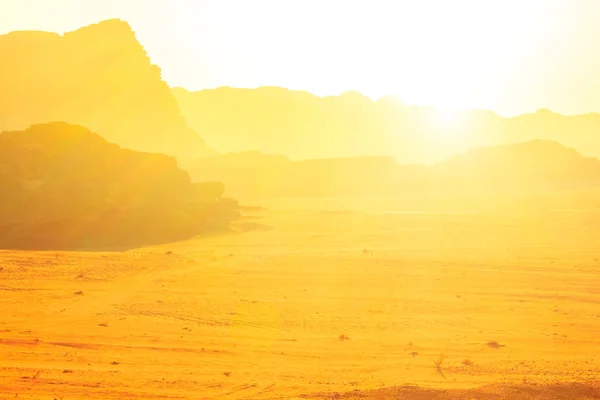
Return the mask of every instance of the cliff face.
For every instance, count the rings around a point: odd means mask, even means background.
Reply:
[[[0,131],[22,129],[32,124],[61,121],[85,126],[98,133],[110,141],[134,150],[165,153],[183,158],[197,158],[210,153],[202,139],[187,125],[169,88],[161,78],[161,70],[151,63],[142,46],[127,23],[119,20],[109,20],[61,35],[44,32],[14,32],[0,36],[0,53],[4,61],[0,64],[0,85],[2,92],[0,99]]]
[[[34,125],[25,131],[8,131],[0,135],[0,247],[49,249],[64,248],[93,248],[105,246],[122,246],[169,242],[227,226],[229,220],[235,216],[235,203],[222,200],[223,186],[218,183],[191,183],[188,173],[178,168],[176,160],[170,156],[132,151],[108,142],[85,128],[64,123]]]

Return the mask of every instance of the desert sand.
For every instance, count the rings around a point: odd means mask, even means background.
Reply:
[[[383,212],[378,208],[339,206],[323,203],[275,201],[236,224],[237,232],[121,252],[57,252],[1,251],[0,259],[0,398],[39,399],[329,399],[333,398],[416,399],[600,399],[600,339],[600,251],[599,210],[541,209],[524,212]]]

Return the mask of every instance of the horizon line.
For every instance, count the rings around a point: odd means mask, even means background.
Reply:
[[[525,112],[508,115],[500,113],[490,108],[486,108],[474,107],[470,108],[458,107],[442,107],[431,104],[421,103],[405,103],[400,96],[390,93],[378,97],[365,94],[358,90],[353,89],[342,91],[336,94],[319,94],[307,89],[296,89],[288,87],[276,85],[262,85],[251,87],[247,87],[224,85],[194,89],[189,89],[180,85],[174,85],[172,86],[167,83],[171,90],[183,90],[192,93],[196,93],[206,91],[214,91],[222,89],[243,90],[278,89],[285,90],[290,92],[305,93],[321,99],[331,97],[340,97],[346,94],[356,93],[374,103],[389,98],[393,98],[406,107],[417,107],[434,109],[438,111],[444,111],[449,110],[453,112],[462,113],[473,112],[475,111],[492,113],[497,116],[506,119],[546,112],[563,117],[569,117],[588,116],[593,115],[600,116],[600,111],[593,111],[569,114],[555,111],[546,107],[541,107],[534,110]]]

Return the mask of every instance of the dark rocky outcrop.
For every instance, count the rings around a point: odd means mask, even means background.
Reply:
[[[7,131],[0,135],[0,247],[37,249],[119,247],[167,242],[191,237],[197,234],[226,228],[230,220],[236,216],[236,202],[222,198],[223,185],[219,183],[191,183],[187,172],[179,169],[173,157],[124,149],[79,126],[58,122],[33,126],[25,131]]]

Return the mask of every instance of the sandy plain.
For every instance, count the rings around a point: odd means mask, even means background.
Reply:
[[[245,220],[235,223],[236,232],[158,246],[110,252],[0,251],[0,398],[42,399],[442,399],[600,399],[600,214],[600,209],[531,209],[521,212],[503,210],[475,212],[392,211],[387,207],[369,207],[368,200],[354,207],[335,202],[286,201],[266,203],[267,209],[248,211]]]

